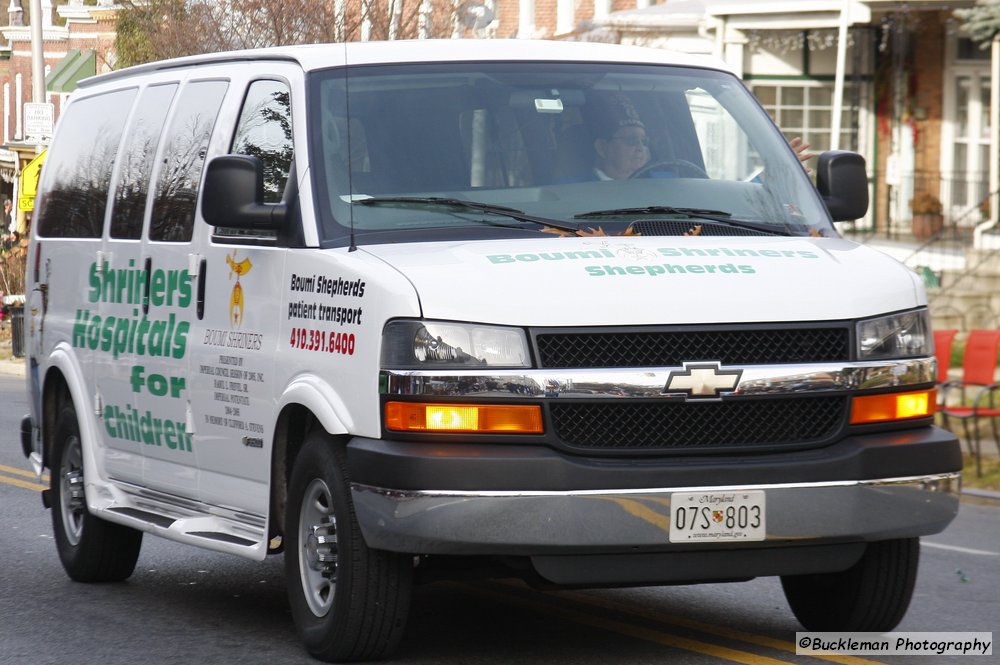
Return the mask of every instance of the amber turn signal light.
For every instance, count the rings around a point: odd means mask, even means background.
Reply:
[[[936,389],[899,393],[894,393],[857,397],[852,399],[851,424],[855,425],[926,417],[934,415],[936,408]]]
[[[520,434],[543,434],[541,407],[536,405],[433,404],[429,403],[389,402],[385,406],[385,425],[388,430],[415,432],[454,432]]]

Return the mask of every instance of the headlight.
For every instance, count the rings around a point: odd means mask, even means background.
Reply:
[[[382,367],[394,369],[494,367],[519,368],[530,367],[528,348],[524,331],[518,328],[431,321],[404,321],[391,321],[384,330],[381,360]]]
[[[930,356],[933,352],[930,319],[928,309],[920,309],[857,322],[857,336],[859,348],[859,359],[864,360],[889,359],[909,357]]]

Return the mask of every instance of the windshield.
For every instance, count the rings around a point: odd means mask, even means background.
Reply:
[[[735,76],[710,70],[669,66],[534,62],[418,64],[353,67],[348,78],[343,68],[313,72],[309,82],[311,169],[323,240],[328,244],[347,244],[352,225],[358,244],[426,239],[505,237],[598,227],[608,234],[651,234],[668,219],[670,228],[693,229],[698,225],[793,235],[835,235],[829,217],[810,180],[779,130]]]

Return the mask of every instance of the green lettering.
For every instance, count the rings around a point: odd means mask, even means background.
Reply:
[[[87,345],[87,330],[88,320],[90,315],[88,310],[77,309],[74,323],[72,331],[72,343],[75,348],[85,348]]]
[[[163,270],[158,269],[154,271],[151,277],[150,294],[150,302],[156,306],[161,306],[164,302],[164,292],[166,284],[166,278]]]
[[[88,294],[88,298],[89,302],[94,303],[98,302],[100,297],[100,290],[101,284],[96,262],[91,264],[89,271],[89,277],[88,279],[90,287]]]
[[[192,300],[192,288],[191,284],[192,280],[190,275],[186,269],[180,273],[181,278],[180,283],[180,293],[178,301],[178,306],[184,308],[188,307]]]

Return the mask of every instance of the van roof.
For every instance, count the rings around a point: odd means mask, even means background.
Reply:
[[[77,85],[83,87],[152,72],[203,64],[271,60],[297,63],[306,71],[353,64],[383,64],[427,62],[510,61],[536,60],[576,62],[587,61],[670,64],[729,70],[725,62],[712,57],[679,53],[660,49],[602,43],[504,39],[492,40],[463,39],[459,40],[409,40],[300,45],[204,54],[148,63],[85,79]]]

